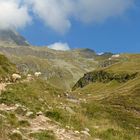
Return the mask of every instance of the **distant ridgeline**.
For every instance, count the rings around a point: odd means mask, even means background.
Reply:
[[[100,71],[95,71],[87,73],[74,85],[73,90],[77,89],[78,88],[82,88],[91,83],[99,82],[106,83],[114,80],[121,83],[122,82],[127,82],[129,80],[134,79],[137,75],[138,73],[137,72],[133,73],[124,73],[126,72],[119,73],[115,73],[107,72],[103,70],[98,70]]]

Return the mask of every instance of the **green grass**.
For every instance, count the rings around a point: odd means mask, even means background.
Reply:
[[[5,56],[0,54],[0,77],[4,77],[9,75],[16,71],[15,65],[10,62]]]
[[[116,80],[112,80],[108,82],[99,82],[91,83],[83,88],[80,88],[73,92],[69,93],[70,94],[77,98],[85,99],[88,102],[83,102],[79,104],[73,103],[66,100],[66,97],[63,96],[64,90],[57,88],[51,85],[47,82],[41,79],[37,79],[29,83],[17,83],[13,85],[9,85],[6,91],[1,93],[0,103],[4,103],[8,105],[19,104],[23,105],[35,114],[39,111],[42,111],[44,115],[52,120],[56,121],[60,123],[62,127],[70,126],[72,129],[81,131],[85,128],[89,128],[92,138],[99,138],[102,140],[140,140],[140,78],[139,73],[135,78],[130,79],[124,82],[117,82]],[[123,55],[123,59],[121,60],[120,65],[118,64],[113,65],[103,70],[108,72],[119,73],[132,73],[139,72],[140,67],[139,66],[140,59],[139,55],[130,55],[126,54],[128,55]],[[3,124],[3,130],[0,126],[0,132],[3,131],[5,136],[7,136],[7,132],[11,129],[18,127],[24,128],[29,126],[31,124],[29,122],[24,120],[18,121],[14,113],[19,114],[24,116],[27,111],[23,111],[20,107],[13,113],[0,112],[0,113],[7,117],[4,121],[0,121],[0,124]],[[40,132],[31,134],[30,137],[34,138],[38,140],[52,140],[56,139],[53,133],[49,131],[42,131]],[[63,108],[60,107],[64,106],[68,106],[74,110],[75,114],[71,114]],[[11,125],[8,129],[6,125]],[[61,98],[58,98],[58,95],[61,95]],[[130,68],[128,67],[130,63]],[[19,136],[14,136],[15,138]]]
[[[22,135],[18,133],[13,133],[15,134],[10,134],[10,136],[9,136],[11,140],[23,140]]]
[[[7,91],[3,92],[1,96],[0,103],[13,104],[18,104],[18,103],[25,106],[34,112],[36,112],[42,110],[42,111],[47,109],[47,105],[55,103],[55,98],[57,98],[58,94],[63,94],[63,91],[59,89],[57,89],[47,83],[43,80],[38,79],[38,80],[28,83],[20,83],[13,85],[8,86],[8,87]]]
[[[49,131],[40,131],[42,132],[32,133],[30,135],[31,138],[35,138],[37,140],[56,140],[55,136],[54,136],[53,132]]]
[[[121,74],[122,73],[133,73],[138,72],[137,76],[133,79],[127,80],[129,81],[118,83],[120,82],[114,81],[114,80],[107,83],[100,82],[100,81],[88,84],[88,85],[83,88],[78,88],[75,92],[74,90],[73,95],[77,95],[79,98],[83,98],[87,100],[87,103],[82,104],[82,113],[88,118],[86,124],[88,128],[90,128],[91,135],[96,138],[99,138],[105,140],[139,140],[140,138],[140,83],[140,78],[139,74],[140,66],[140,55],[134,54],[135,55],[130,55],[126,54],[121,56],[121,60],[120,63],[112,65],[112,66],[103,69],[104,71],[109,72]],[[96,128],[97,125],[100,128]]]

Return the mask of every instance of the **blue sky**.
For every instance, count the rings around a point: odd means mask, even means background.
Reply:
[[[32,44],[38,46],[50,46],[55,49],[60,47],[81,48],[90,48],[98,52],[105,52],[124,53],[122,52],[139,53],[140,51],[140,2],[137,0],[106,0],[108,1],[100,0],[97,1],[95,0],[40,0],[0,0],[0,10],[2,10],[5,15],[4,16],[0,14],[0,28],[15,28]],[[12,19],[8,18],[12,16]]]
[[[129,52],[136,53],[140,52],[140,9],[139,9],[132,11],[132,10],[120,18],[115,18],[108,20],[103,23],[94,25],[94,24],[87,25],[74,21],[72,27],[66,34],[62,35],[48,28],[41,22],[40,21],[36,21],[33,25],[28,27],[23,30],[20,31],[22,35],[23,35],[28,39],[31,44],[36,45],[42,46],[43,45],[47,45],[51,44],[55,42],[67,42],[70,46],[72,48],[90,48],[95,50],[98,52],[104,52],[109,51],[117,53],[120,52]]]

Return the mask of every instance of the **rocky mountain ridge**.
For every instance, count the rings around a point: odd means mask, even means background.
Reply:
[[[6,37],[8,42],[2,43],[3,41],[0,40],[0,52],[8,57],[11,61],[12,62],[17,65],[18,69],[19,67],[22,73],[22,71],[27,71],[31,73],[33,73],[37,71],[41,72],[43,77],[51,82],[52,84],[62,88],[70,89],[80,77],[81,77],[86,73],[93,70],[97,67],[98,67],[99,62],[103,60],[108,59],[113,54],[103,55],[97,55],[94,50],[88,49],[76,49],[68,51],[58,51],[50,49],[47,47],[37,47],[26,44],[26,40],[17,33],[15,33],[11,31],[9,31],[8,35],[5,36],[6,33],[2,35],[2,36]],[[8,43],[10,42],[15,42],[13,43]],[[1,37],[0,38],[3,40]],[[64,82],[59,82],[62,81]]]

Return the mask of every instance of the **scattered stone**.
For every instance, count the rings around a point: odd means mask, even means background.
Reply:
[[[62,96],[58,95],[58,99],[59,98]]]
[[[67,111],[71,114],[75,114],[75,112],[69,107],[65,107],[66,112]]]
[[[48,109],[51,110],[54,108],[52,106],[48,106]]]
[[[62,101],[60,104],[61,105],[63,105]]]
[[[99,129],[99,126],[93,126],[93,128],[98,129]]]
[[[80,132],[78,131],[74,131],[75,134],[80,134]]]
[[[15,104],[15,105],[17,108],[22,106],[19,104]]]
[[[6,116],[2,115],[1,113],[0,116],[2,118],[6,118]]]
[[[34,80],[33,76],[30,74],[27,75],[27,80],[30,81]]]
[[[139,131],[140,127],[136,127],[137,131],[138,129]]]
[[[82,134],[89,136],[92,136],[86,131],[81,131]]]
[[[90,130],[88,128],[84,128],[85,131],[89,132]]]
[[[15,134],[15,133],[18,134],[22,135],[22,133],[18,130],[13,130],[12,133]]]
[[[18,130],[13,130],[10,137],[13,139],[23,139],[23,137],[22,133]]]
[[[70,126],[66,126],[67,129],[70,129]]]
[[[82,102],[87,103],[87,100],[85,99],[80,99],[82,98],[78,99]]]
[[[40,111],[35,114],[38,116],[42,115],[44,114]]]
[[[39,99],[40,102],[44,102],[44,99],[40,98]]]
[[[78,104],[80,103],[80,101],[76,99],[69,99],[68,97],[67,101]]]
[[[30,111],[26,113],[26,116],[29,117],[33,115],[34,113]]]

